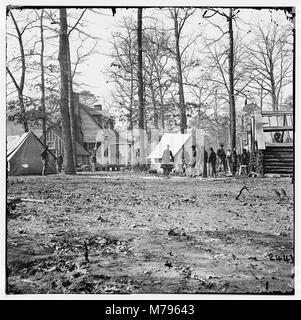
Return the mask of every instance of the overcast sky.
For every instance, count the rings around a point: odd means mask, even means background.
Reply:
[[[136,19],[137,13],[137,9],[118,9],[115,16],[113,17],[111,10],[103,10],[103,15],[100,15],[98,19],[93,12],[88,12],[85,18],[88,22],[87,27],[90,33],[95,35],[101,39],[98,45],[99,54],[96,54],[90,57],[86,64],[81,66],[80,71],[82,71],[83,77],[87,83],[93,87],[90,90],[101,96],[109,96],[112,88],[111,82],[107,83],[108,78],[104,74],[105,69],[110,65],[111,59],[109,56],[111,49],[110,42],[112,37],[111,33],[120,29],[115,25],[125,16],[132,15]],[[239,15],[240,19],[238,23],[239,28],[241,28],[240,32],[246,37],[252,37],[252,35],[247,33],[249,29],[248,23],[255,23],[259,21],[263,24],[267,23],[271,18],[271,14],[268,9],[262,10],[242,9]],[[220,34],[216,28],[209,25],[204,29],[204,25],[206,22],[201,17],[202,12],[196,12],[195,15],[190,18],[183,31],[184,37],[193,32],[197,32],[200,27],[207,31],[208,36],[214,38],[219,36]],[[165,24],[172,26],[172,21],[166,18],[168,12],[161,12],[155,11],[156,17],[164,19]],[[273,16],[278,18],[279,24],[285,24],[287,22],[282,11],[277,12],[273,12]],[[145,9],[142,16],[146,17],[144,22],[149,24],[149,19],[146,18],[155,12],[151,9]],[[220,26],[225,25],[225,19],[216,17],[217,20]],[[237,30],[236,26],[233,27],[238,31]],[[201,43],[199,47],[201,49]]]
[[[121,21],[123,17],[132,15],[135,20],[137,13],[137,9],[132,9],[117,9],[114,18],[111,9],[98,9],[99,14],[89,11],[84,14],[85,32],[99,38],[97,45],[98,53],[87,58],[86,62],[79,66],[78,70],[81,74],[79,79],[86,85],[81,89],[87,89],[109,101],[111,97],[112,84],[109,78],[105,75],[105,71],[113,60],[110,57],[111,47],[110,42],[112,38],[112,33],[119,29],[116,25]],[[240,29],[239,31],[245,39],[253,35],[248,33],[249,23],[255,23],[259,21],[263,24],[271,19],[271,13],[266,9],[262,10],[246,9],[242,8],[239,17],[238,26]],[[200,30],[213,38],[218,37],[219,33],[217,28],[210,26],[204,27],[206,20],[201,18],[202,12],[198,10],[189,20],[183,29],[184,40],[185,42],[185,36]],[[149,16],[155,16],[164,20],[165,24],[172,26],[172,20],[167,18],[168,13],[163,10],[161,11],[149,9],[143,10],[144,24],[150,23]],[[287,22],[282,12],[278,10],[278,13],[273,12],[274,17],[276,16],[280,24]],[[221,26],[226,23],[224,18],[215,17],[217,22]],[[74,48],[79,44],[75,42],[69,44]],[[13,42],[10,38],[8,46],[13,46]],[[202,44],[200,43],[197,50],[201,51]],[[57,39],[53,46],[58,46]],[[237,27],[234,26],[235,31],[238,31]],[[11,51],[9,47],[8,57]],[[53,40],[48,40],[49,44]],[[75,11],[73,8],[70,12]],[[17,50],[17,43],[15,42]]]

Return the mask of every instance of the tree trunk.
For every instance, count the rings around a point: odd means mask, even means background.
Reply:
[[[179,32],[177,16],[176,12],[174,12],[174,27],[176,46],[176,61],[177,65],[178,81],[179,104],[180,114],[180,123],[181,133],[185,133],[187,129],[187,123],[186,112],[184,96],[183,83],[182,73],[181,58],[179,44],[180,36]]]
[[[44,67],[44,38],[43,19],[44,10],[43,8],[41,12],[40,23],[40,27],[41,47],[40,57],[41,75],[41,100],[42,120],[42,130],[43,136],[42,141],[45,146],[46,144],[46,116],[45,97],[45,86]]]
[[[133,119],[133,71],[131,68],[131,79],[130,96],[130,127],[129,127],[131,134],[131,168],[133,171],[134,167],[135,161],[134,139],[133,130],[134,126]]]
[[[269,60],[270,64],[270,75],[271,89],[272,103],[273,111],[278,111],[278,103],[276,93],[276,89],[274,77],[274,68],[273,63],[270,58]]]
[[[220,134],[219,129],[219,124],[217,108],[218,108],[217,99],[217,91],[215,91],[214,100],[215,103],[214,114],[216,126],[217,130],[216,128],[216,145],[218,149],[219,146],[219,138]]]
[[[234,85],[234,54],[233,33],[233,10],[231,7],[229,10],[229,21],[228,19],[229,25],[229,91],[230,113],[230,149],[233,150],[236,146],[236,117],[235,106]]]
[[[73,157],[73,161],[75,166],[77,166],[76,144],[77,138],[77,122],[76,118],[74,105],[73,88],[73,80],[71,68],[70,46],[69,41],[69,36],[68,39],[67,49],[68,55],[68,85],[69,105],[70,123],[71,135],[72,143]]]
[[[143,95],[143,77],[142,72],[143,68],[142,63],[142,8],[138,8],[138,14],[137,19],[138,25],[137,29],[138,51],[138,93],[139,115],[139,126],[140,148],[140,164],[145,164],[145,148],[144,133],[145,115]]]
[[[164,133],[165,123],[165,114],[164,103],[164,99],[162,90],[161,77],[157,67],[155,63],[156,73],[156,75],[158,83],[159,90],[160,104],[160,113],[161,127]],[[159,114],[159,111],[156,112]]]
[[[159,125],[159,121],[158,114],[157,105],[155,95],[155,90],[154,90],[152,82],[151,83],[150,81],[150,86],[151,96],[153,108],[153,122],[155,129],[158,129]],[[152,81],[152,79],[150,80]]]
[[[28,132],[29,130],[27,118],[25,110],[23,94],[22,92],[18,92],[18,96],[19,100],[21,113],[22,117],[22,122],[24,130],[24,132]]]
[[[59,55],[60,72],[61,80],[61,97],[60,106],[62,118],[63,135],[64,145],[64,164],[66,174],[75,174],[76,172],[73,159],[73,152],[70,125],[69,105],[68,100],[69,96],[68,91],[69,87],[68,78],[68,46],[67,23],[67,13],[66,8],[60,8],[60,32]]]
[[[131,76],[130,93],[130,130],[133,130],[134,126],[133,115],[133,105],[134,87],[133,70],[131,70]]]

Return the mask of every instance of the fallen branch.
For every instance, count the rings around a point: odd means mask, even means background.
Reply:
[[[242,192],[245,188],[249,193],[249,190],[248,189],[245,185],[240,191],[238,195],[236,196],[236,200],[238,200],[238,199],[242,193]]]
[[[35,199],[25,198],[21,198],[17,197],[17,198],[10,197],[6,198],[11,202],[16,202],[14,203],[23,202],[33,202],[42,203],[46,203],[46,201],[44,200]]]

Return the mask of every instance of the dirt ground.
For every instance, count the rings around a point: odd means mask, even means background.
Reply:
[[[271,294],[294,294],[294,211],[293,185],[290,178],[246,178],[196,179],[173,176],[169,179],[149,174],[134,174],[127,172],[86,172],[71,176],[62,174],[46,176],[8,177],[7,196],[45,200],[45,203],[21,202],[7,212],[7,293],[12,294],[67,294],[72,293],[123,294],[161,294],[236,293]],[[285,191],[286,196],[277,194],[273,189]],[[237,199],[236,198],[243,186],[247,187]]]

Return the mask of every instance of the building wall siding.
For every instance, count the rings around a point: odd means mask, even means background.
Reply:
[[[99,127],[91,118],[86,112],[81,110],[81,125],[83,136],[83,142],[94,142],[96,141],[97,133],[100,128]]]

